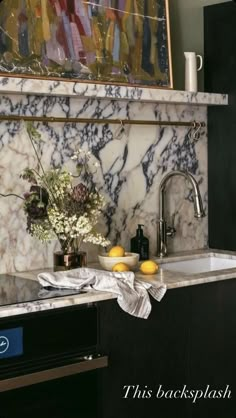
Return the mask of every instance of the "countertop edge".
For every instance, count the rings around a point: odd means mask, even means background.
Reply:
[[[111,299],[115,299],[116,297],[113,293],[109,292],[104,292],[92,291],[83,294],[73,295],[61,297],[39,300],[28,302],[11,305],[5,305],[0,308],[0,319],[3,318],[20,315],[27,314],[49,310],[69,307],[78,306],[84,304],[90,304]]]

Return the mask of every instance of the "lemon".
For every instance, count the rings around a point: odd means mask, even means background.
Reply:
[[[125,251],[123,247],[121,246],[116,246],[112,247],[108,253],[108,256],[111,257],[124,257],[125,255]]]
[[[148,261],[144,261],[140,266],[140,271],[144,274],[150,275],[155,274],[158,270],[159,267],[158,266],[155,262],[151,260],[146,260]]]
[[[117,263],[112,267],[112,271],[114,272],[117,272],[130,271],[130,269],[128,265],[124,263],[120,262],[121,263]]]

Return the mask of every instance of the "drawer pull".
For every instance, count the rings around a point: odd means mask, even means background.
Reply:
[[[82,360],[66,365],[54,368],[39,371],[9,378],[0,380],[0,392],[3,392],[18,388],[29,386],[35,384],[44,382],[68,376],[77,374],[106,367],[108,366],[108,357],[106,356],[95,355],[91,354],[91,355],[84,356]]]

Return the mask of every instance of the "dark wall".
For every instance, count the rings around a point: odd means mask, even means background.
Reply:
[[[205,91],[217,93],[224,93],[229,94],[229,106],[213,107],[208,107],[208,181],[209,203],[209,247],[214,248],[236,250],[236,28],[236,2],[229,2],[206,7],[204,9],[204,38],[205,60]]]

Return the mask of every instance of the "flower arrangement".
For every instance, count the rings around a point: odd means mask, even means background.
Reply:
[[[91,170],[91,165],[95,168],[99,163],[92,164],[91,161],[91,153],[80,150],[76,151],[71,158],[75,163],[77,172],[75,176],[64,167],[51,168],[45,171],[38,153],[36,143],[42,139],[40,133],[36,130],[32,124],[27,124],[26,128],[38,162],[38,169],[30,168],[26,168],[21,175],[22,178],[30,183],[29,191],[25,192],[23,197],[12,194],[23,199],[23,208],[27,217],[27,231],[33,236],[42,241],[49,241],[56,238],[58,239],[63,253],[78,251],[82,243],[91,243],[105,247],[110,243],[104,236],[96,231],[96,225],[105,203],[103,196],[98,192],[93,181],[93,174]],[[1,194],[1,196],[10,196],[6,195]]]

